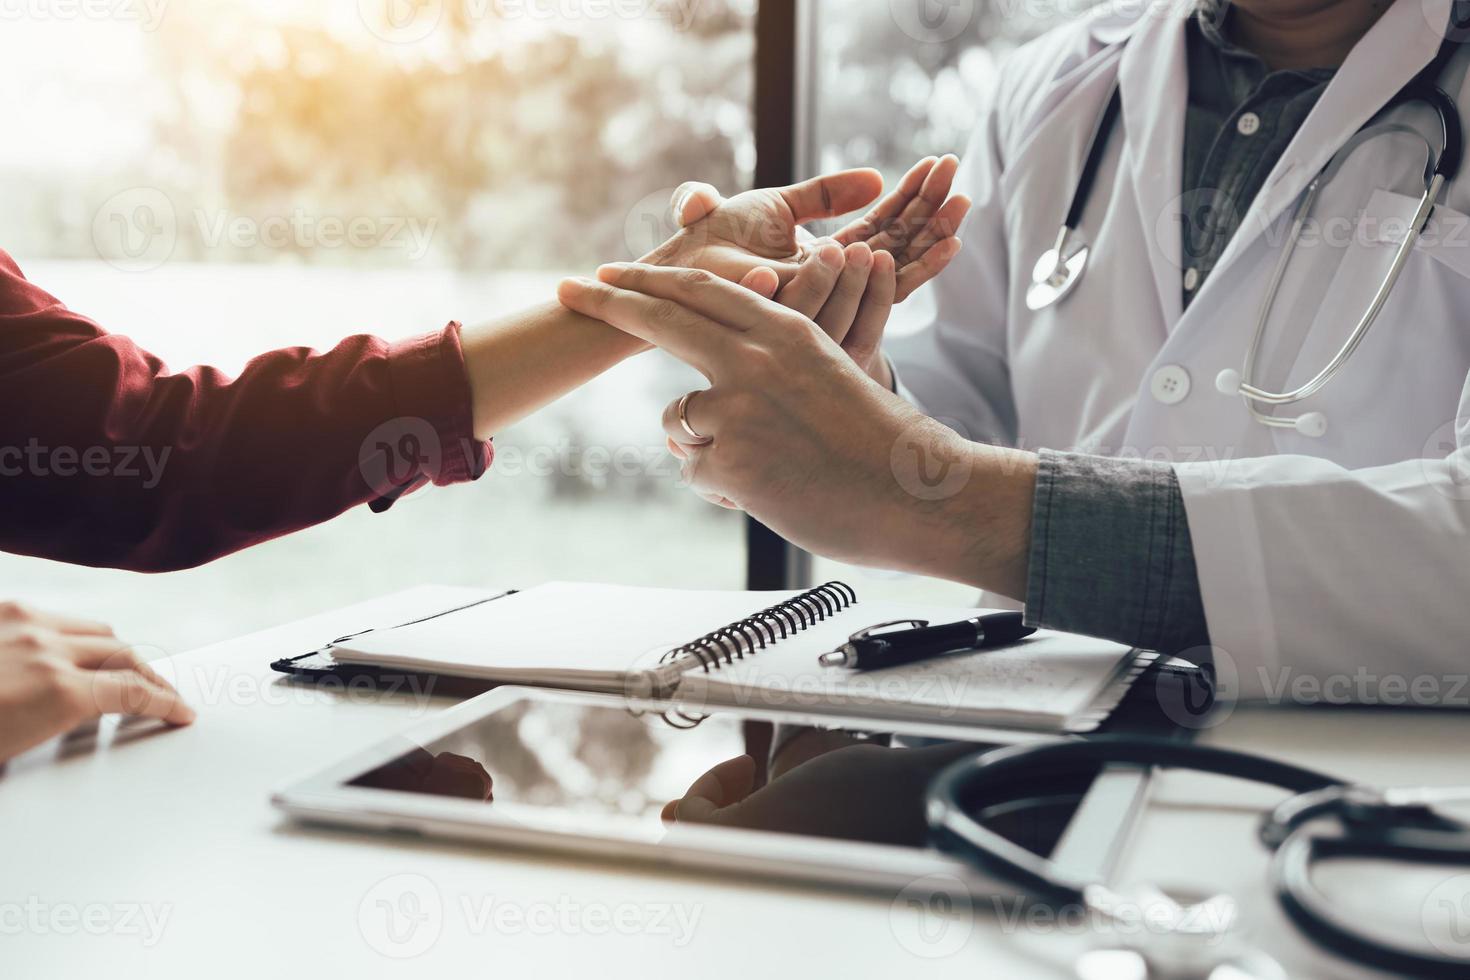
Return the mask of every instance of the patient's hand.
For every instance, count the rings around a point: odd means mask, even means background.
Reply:
[[[818,177],[789,187],[754,189],[724,200],[710,186],[702,184],[686,184],[675,193],[674,212],[682,228],[646,260],[650,264],[704,269],[733,282],[741,282],[754,268],[774,269],[782,285],[793,279],[802,261],[813,253],[813,237],[798,234],[802,223],[838,216],[868,205],[882,192],[882,176],[872,169],[857,169]]]
[[[962,248],[956,233],[971,205],[967,196],[949,196],[959,162],[953,155],[921,160],[902,179],[896,189],[863,216],[827,239],[816,239],[799,226],[804,222],[839,215],[870,203],[881,189],[881,178],[872,170],[853,170],[817,178],[788,188],[749,191],[726,200],[710,184],[686,183],[676,192],[672,207],[682,230],[650,257],[649,262],[702,268],[751,287],[816,321],[874,380],[891,389],[893,380],[879,349],[891,308],[945,269]],[[792,281],[802,261],[832,243],[843,248],[847,267],[842,285],[857,284],[857,290],[837,288],[834,301],[815,308]]]
[[[109,626],[32,609],[13,602],[0,602],[0,768],[8,758],[109,713],[160,719],[172,725],[188,725],[196,713],[183,702],[172,685],[138,658],[134,650],[116,638]]]

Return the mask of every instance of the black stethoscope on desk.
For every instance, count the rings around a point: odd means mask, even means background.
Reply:
[[[1321,437],[1327,432],[1327,419],[1321,412],[1307,412],[1298,416],[1276,416],[1265,409],[1296,404],[1310,398],[1338,376],[1384,308],[1430,218],[1441,191],[1460,172],[1464,146],[1459,113],[1455,102],[1436,82],[1460,43],[1456,40],[1470,24],[1470,15],[1457,3],[1447,36],[1433,60],[1387,103],[1385,110],[1416,102],[1428,104],[1437,114],[1442,148],[1426,162],[1423,193],[1391,263],[1367,307],[1340,348],[1317,374],[1290,391],[1272,391],[1254,384],[1260,346],[1280,286],[1320,190],[1346,158],[1370,133],[1361,129],[1314,178],[1301,197],[1294,214],[1290,232],[1258,311],[1255,329],[1241,369],[1223,369],[1215,380],[1220,393],[1242,397],[1255,420],[1268,427],[1293,429],[1308,437]],[[1035,313],[1061,302],[1077,286],[1087,267],[1090,251],[1079,232],[1082,215],[1091,196],[1106,147],[1121,111],[1121,96],[1116,84],[1091,136],[1082,169],[1054,245],[1037,259],[1025,297],[1027,307]]]
[[[1429,803],[1470,799],[1467,790],[1379,789],[1347,783],[1328,775],[1251,754],[1162,739],[1103,737],[1000,748],[966,757],[943,770],[929,786],[925,808],[934,845],[1021,886],[1036,899],[1057,908],[1075,906],[1109,916],[1117,898],[1104,882],[1071,875],[1051,861],[1008,840],[983,824],[985,793],[1034,785],[1115,764],[1190,770],[1275,786],[1295,794],[1265,815],[1257,836],[1272,852],[1270,877],[1278,899],[1299,929],[1323,946],[1352,960],[1407,975],[1462,978],[1470,976],[1470,956],[1452,956],[1420,943],[1383,939],[1351,921],[1314,882],[1313,870],[1326,860],[1373,859],[1422,864],[1470,866],[1470,828],[1430,810]]]

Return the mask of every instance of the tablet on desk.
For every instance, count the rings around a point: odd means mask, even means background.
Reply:
[[[880,889],[901,889],[928,875],[943,874],[962,880],[975,892],[1010,892],[928,846],[923,814],[924,773],[981,744],[965,731],[942,725],[911,725],[898,732],[914,749],[871,744],[833,752],[777,778],[714,822],[667,818],[666,807],[701,780],[716,797],[744,771],[739,763],[712,770],[744,754],[743,723],[773,719],[757,711],[720,711],[692,729],[672,728],[661,717],[667,706],[617,697],[507,687],[470,700],[276,794],[273,803],[299,820],[523,849],[533,848],[785,879]],[[1070,785],[1049,785],[1034,809],[996,812],[997,829],[1007,827],[1029,848],[1091,871],[1109,865],[1143,798],[1143,774],[1120,772]],[[864,724],[826,718],[823,724],[860,731]]]

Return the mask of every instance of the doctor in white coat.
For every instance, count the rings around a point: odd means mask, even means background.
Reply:
[[[1360,345],[1321,389],[1292,405],[1249,404],[1239,393],[1239,376],[1270,392],[1296,389],[1328,365],[1370,307],[1426,191],[1426,161],[1455,162],[1458,132],[1445,144],[1433,104],[1398,96],[1443,51],[1434,79],[1462,124],[1470,53],[1457,43],[1450,0],[1242,0],[1227,7],[1183,3],[1122,6],[1058,28],[1008,60],[977,126],[955,186],[973,199],[961,255],[921,299],[917,331],[889,343],[890,362],[870,351],[847,350],[774,304],[704,277],[622,265],[562,288],[563,302],[658,344],[702,369],[713,386],[670,407],[664,423],[697,491],[749,512],[800,544],[841,559],[943,576],[1025,601],[1032,622],[1213,658],[1229,692],[1248,698],[1470,704],[1470,344],[1470,174],[1435,188],[1432,215]],[[1069,247],[1088,246],[1087,268],[1066,297],[1037,310],[1027,303],[1037,261],[1053,244],[1114,87],[1122,113],[1101,135],[1097,170]],[[1295,224],[1297,241],[1262,326],[1254,364],[1246,359]],[[1296,206],[1331,161],[1309,215]]]

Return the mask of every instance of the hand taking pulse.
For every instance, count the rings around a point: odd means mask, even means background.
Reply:
[[[195,712],[183,702],[174,688],[145,664],[105,625],[34,610],[13,602],[0,602],[0,762],[106,714],[129,714],[160,719],[172,725],[187,725],[195,719]]]
[[[600,280],[565,280],[559,294],[563,304],[663,348],[703,372],[713,387],[680,400],[665,411],[664,430],[685,457],[684,476],[698,493],[746,511],[800,547],[843,561],[943,577],[1014,597],[1024,596],[1036,462],[1033,454],[972,443],[873,382],[811,318],[703,272],[621,264],[603,267]],[[771,279],[755,283],[769,293]]]

